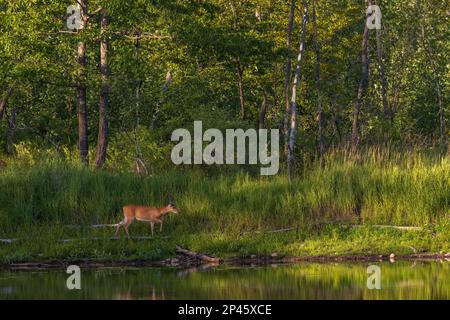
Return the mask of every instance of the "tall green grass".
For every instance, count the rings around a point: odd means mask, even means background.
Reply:
[[[266,230],[289,227],[312,228],[319,223],[340,221],[353,223],[407,225],[422,226],[426,224],[439,223],[450,220],[450,158],[415,152],[404,153],[384,152],[377,149],[368,149],[357,157],[339,151],[329,153],[324,171],[317,166],[310,166],[289,185],[285,176],[260,177],[244,173],[213,175],[195,169],[189,170],[169,171],[141,179],[130,173],[121,173],[85,168],[67,161],[43,160],[30,165],[10,160],[0,172],[0,233],[9,234],[34,225],[47,226],[58,226],[74,224],[115,223],[122,218],[121,207],[128,203],[148,204],[163,206],[171,196],[181,211],[170,231],[181,233],[203,233],[224,232],[232,234],[244,231]]]

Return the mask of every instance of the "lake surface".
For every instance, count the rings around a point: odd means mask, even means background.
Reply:
[[[192,269],[184,270],[169,268],[125,268],[81,269],[81,290],[67,290],[66,281],[69,275],[63,270],[39,271],[0,271],[0,299],[450,299],[450,261],[416,262],[401,262],[393,263],[385,262],[379,263],[329,264],[306,263],[302,264],[254,267],[236,267],[222,266],[201,270]],[[381,289],[368,290],[367,285],[367,267],[372,264],[379,266],[381,273]]]

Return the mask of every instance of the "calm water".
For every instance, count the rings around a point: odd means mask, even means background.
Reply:
[[[348,264],[303,264],[257,267],[218,267],[205,270],[180,270],[168,268],[122,268],[81,270],[82,289],[69,291],[66,287],[67,274],[63,271],[0,271],[0,299],[7,299],[450,299],[450,262],[437,262],[413,262],[377,263],[381,268],[381,290],[370,290],[366,288],[368,263]]]

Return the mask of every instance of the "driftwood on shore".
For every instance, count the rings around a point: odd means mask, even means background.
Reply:
[[[199,253],[188,250],[181,247],[177,245],[176,248],[176,252],[187,256],[191,258],[198,259],[205,262],[212,263],[219,263],[221,259],[217,258],[211,257],[202,253]]]

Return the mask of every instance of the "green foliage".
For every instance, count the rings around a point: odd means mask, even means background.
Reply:
[[[278,128],[284,115],[284,76],[287,52],[285,42],[290,3],[250,0],[245,2],[214,0],[194,2],[180,0],[169,3],[162,1],[89,1],[89,11],[94,12],[100,6],[107,8],[111,23],[107,32],[112,48],[109,59],[111,73],[111,139],[116,141],[139,125],[148,126],[154,114],[158,112],[155,131],[149,144],[155,146],[166,145],[171,130],[202,119],[212,126],[228,123],[243,126],[256,126],[263,93],[268,95],[267,127]],[[88,85],[88,118],[91,149],[96,138],[98,96],[100,79],[98,38],[100,30],[98,16],[93,16],[84,30],[75,34],[66,31],[66,8],[72,1],[1,1],[0,18],[0,95],[15,81],[17,87],[7,104],[17,110],[17,132],[15,142],[27,141],[42,146],[74,149],[77,140],[74,84],[79,80],[75,55],[77,41],[85,40],[87,47],[87,62],[85,80]],[[375,144],[386,141],[435,141],[438,136],[440,122],[437,92],[438,82],[442,93],[444,123],[448,121],[448,53],[446,7],[441,1],[429,0],[409,5],[398,1],[382,1],[381,8],[383,15],[381,41],[385,65],[388,104],[393,111],[393,125],[389,125],[382,106],[379,62],[376,51],[375,30],[369,32],[371,72],[361,120],[362,143]],[[324,105],[324,135],[326,146],[345,144],[351,129],[352,107],[359,77],[360,44],[363,25],[364,6],[343,1],[317,4],[319,40],[321,51],[322,100]],[[315,61],[312,24],[308,24],[306,51],[300,97],[301,111],[299,119],[298,144],[307,153],[317,153],[316,95],[314,71]],[[245,124],[238,120],[239,102],[236,69],[242,67],[246,116]],[[290,53],[294,55],[298,47],[300,15],[298,6]],[[161,92],[167,70],[174,78],[167,92]],[[138,53],[134,36],[141,34],[151,35],[141,39]],[[140,83],[140,100],[138,106],[135,95]],[[155,158],[144,159],[153,163]]]

